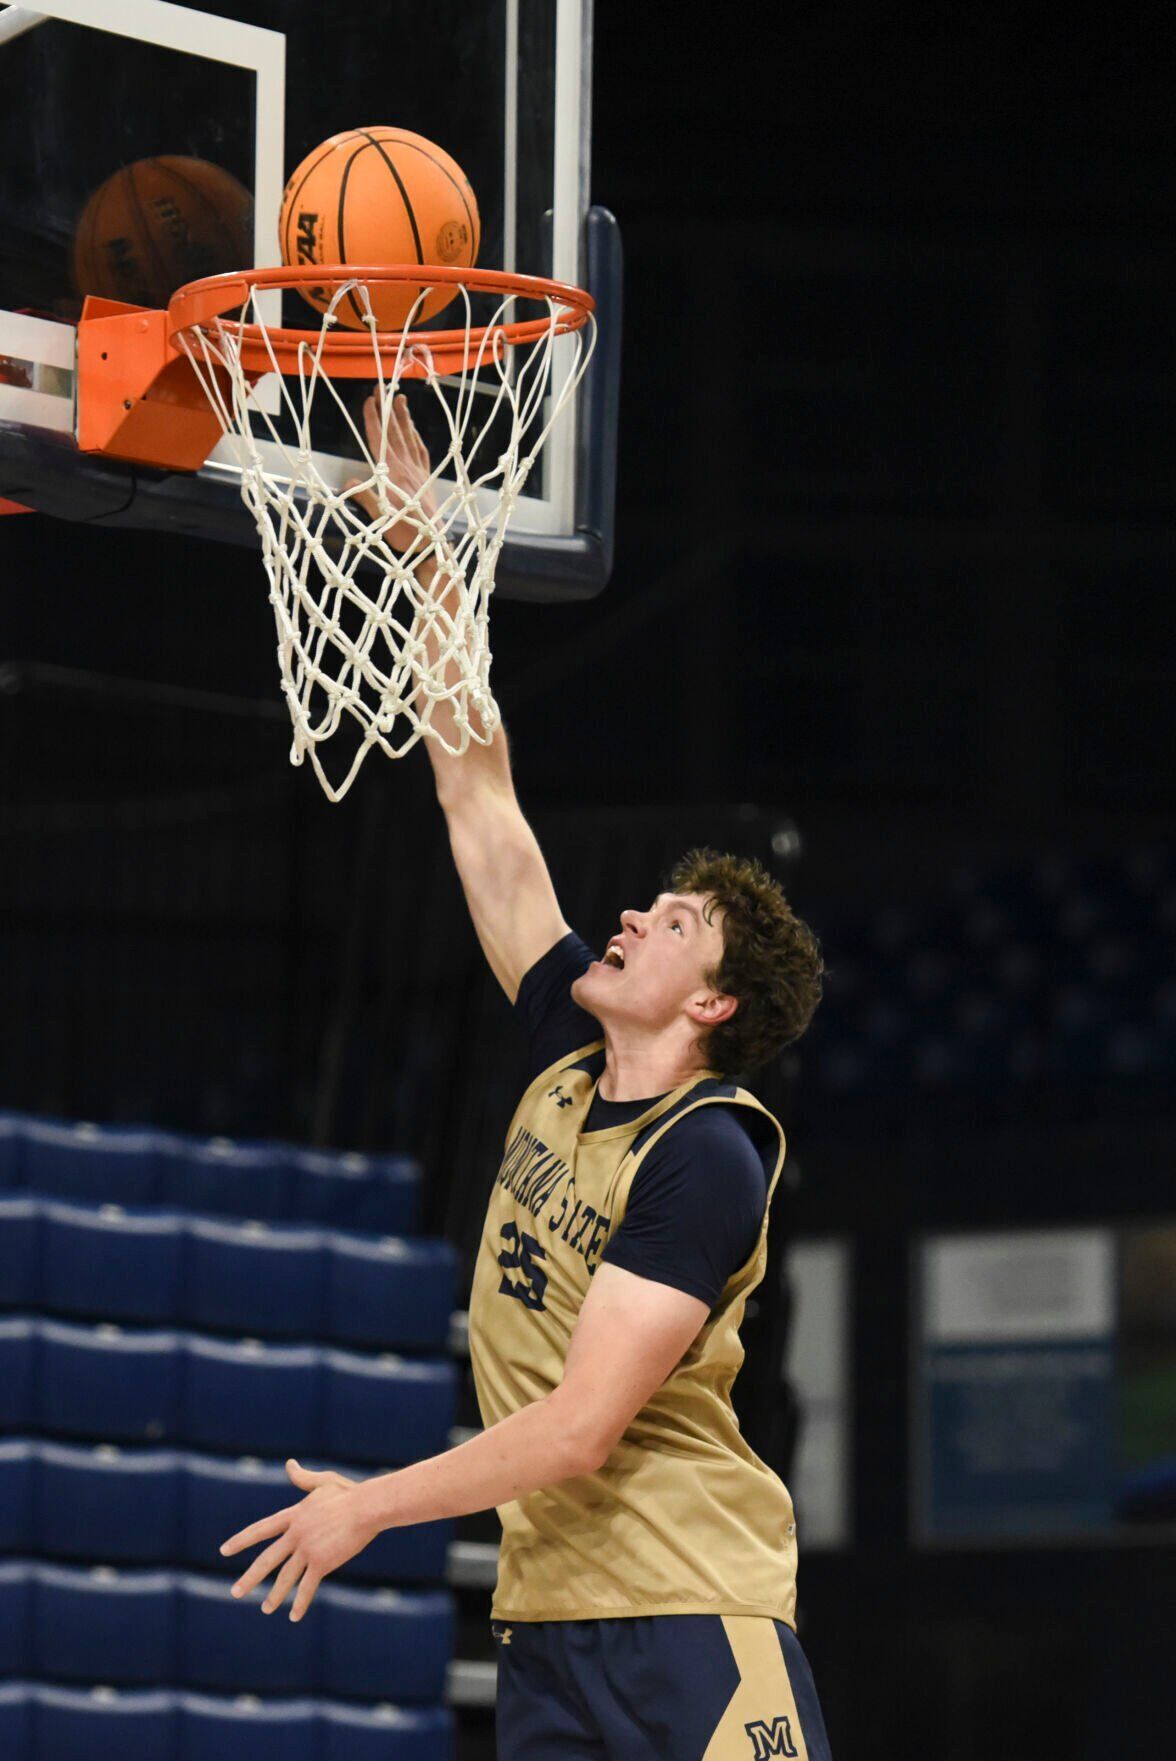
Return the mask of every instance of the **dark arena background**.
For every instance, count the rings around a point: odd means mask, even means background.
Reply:
[[[746,1435],[795,1492],[800,1527],[799,1622],[837,1761],[1087,1761],[1166,1754],[1172,1741],[1176,1487],[1176,643],[1176,136],[1174,22],[1167,8],[1113,9],[1089,25],[1042,10],[949,9],[923,20],[876,8],[710,14],[597,0],[590,194],[620,219],[625,258],[615,560],[606,592],[580,604],[492,604],[493,684],[509,732],[519,797],[548,857],[567,921],[601,948],[625,905],[646,906],[675,856],[699,842],[759,855],[822,939],[827,991],[809,1034],[751,1085],[783,1121],[790,1145],[735,1400]],[[248,547],[32,514],[0,519],[0,1304],[0,1347],[25,1329],[109,1322],[22,1280],[32,1203],[47,1243],[52,1205],[134,1196],[85,1184],[45,1121],[78,1149],[115,1126],[156,1131],[201,1169],[199,1193],[152,1185],[162,1212],[281,1217],[254,1207],[249,1158],[282,1180],[306,1150],[400,1158],[416,1196],[403,1232],[435,1247],[449,1333],[415,1350],[454,1378],[450,1438],[479,1424],[462,1332],[473,1254],[524,1061],[521,1033],[482,962],[456,880],[425,754],[371,759],[347,800],[328,805],[307,767],[293,769],[262,566]],[[493,1512],[456,1522],[439,1560],[375,1574],[437,1604],[450,1721],[435,1754],[493,1754]],[[0,1662],[13,1682],[169,1684],[30,1646],[6,1572],[156,1569],[230,1582],[210,1547],[117,1553],[93,1532],[56,1540],[16,1525],[0,1493]],[[0,1484],[16,1489],[16,1458],[103,1437],[9,1398],[0,1369]],[[239,1455],[223,1437],[131,1429],[115,1441]],[[233,1342],[256,1331],[228,1302],[220,1317],[156,1321]],[[288,28],[277,0],[254,20]],[[338,95],[328,127],[355,121]],[[241,1184],[208,1172],[220,1152]],[[248,1508],[273,1508],[273,1478]]]

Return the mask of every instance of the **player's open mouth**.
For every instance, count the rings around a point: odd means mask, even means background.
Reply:
[[[620,970],[624,970],[625,958],[623,947],[618,941],[610,943],[600,964]]]

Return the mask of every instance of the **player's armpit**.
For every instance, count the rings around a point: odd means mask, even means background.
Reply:
[[[566,1424],[581,1440],[588,1458],[602,1465],[632,1420],[675,1368],[709,1317],[708,1304],[675,1288],[602,1261],[597,1269],[573,1330],[562,1381],[548,1399],[562,1410]]]

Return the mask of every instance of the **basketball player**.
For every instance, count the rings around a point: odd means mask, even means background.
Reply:
[[[235,1535],[222,1551],[280,1534],[236,1586],[243,1592],[284,1559],[267,1610],[303,1577],[292,1616],[300,1616],[321,1579],[387,1527],[497,1507],[504,1531],[490,1621],[498,1652],[497,1739],[500,1761],[760,1761],[777,1756],[829,1761],[827,1735],[810,1671],[796,1634],[796,1525],[789,1491],[742,1439],[729,1394],[743,1356],[738,1325],[766,1266],[768,1207],[786,1153],[781,1126],[730,1073],[761,1064],[804,1031],[820,999],[823,966],[815,938],[758,863],[705,850],[686,855],[651,904],[627,909],[599,959],[564,921],[542,853],[516,799],[504,731],[457,757],[425,741],[464,894],[484,953],[530,1039],[530,1080],[511,1120],[478,1251],[469,1314],[470,1351],[484,1432],[443,1455],[361,1483],[292,1466],[305,1501]],[[364,408],[370,450],[386,460],[392,484],[427,503],[428,456],[400,396],[382,437],[375,399]],[[398,549],[413,542],[408,520],[385,534]]]

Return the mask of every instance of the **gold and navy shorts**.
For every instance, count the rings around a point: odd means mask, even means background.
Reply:
[[[497,1761],[823,1761],[831,1761],[824,1721],[809,1666],[794,1630],[782,1621],[760,1616],[681,1614],[578,1621],[492,1622],[497,1665]]]

